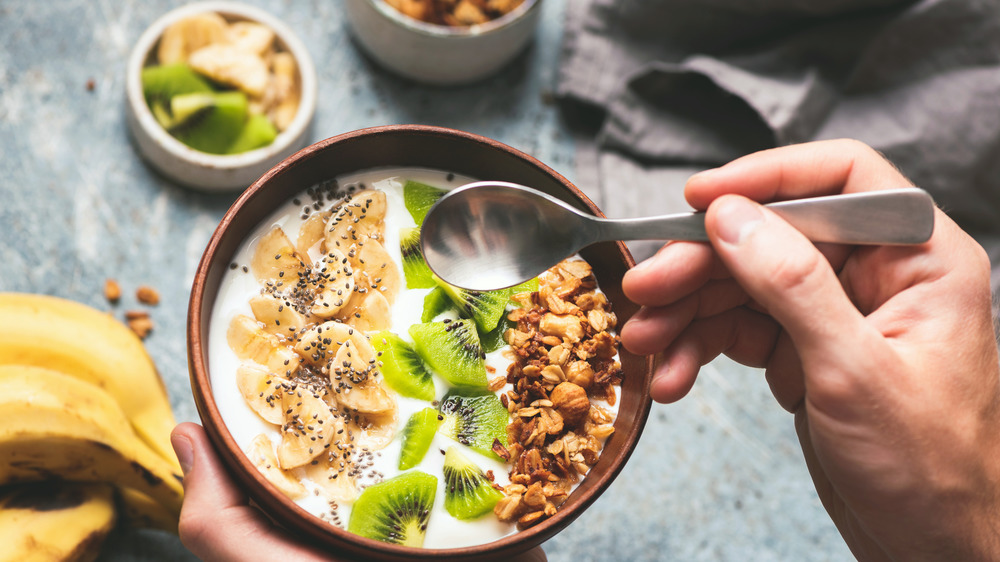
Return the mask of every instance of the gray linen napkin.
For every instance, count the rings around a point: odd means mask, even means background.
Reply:
[[[686,210],[680,190],[689,174],[764,148],[812,140],[846,137],[861,139],[884,153],[917,185],[931,192],[938,204],[986,247],[994,263],[994,288],[1000,285],[997,265],[1000,261],[1000,1],[982,0],[569,0],[557,95],[571,124],[578,124],[582,142],[577,175],[582,188],[612,217],[638,216]],[[637,260],[649,256],[659,243],[632,244]]]

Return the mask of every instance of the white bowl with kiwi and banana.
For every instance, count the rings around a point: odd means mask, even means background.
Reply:
[[[621,277],[634,263],[623,243],[603,243],[587,248],[529,283],[496,292],[469,292],[435,277],[423,261],[418,240],[425,212],[448,190],[473,180],[489,179],[530,185],[598,216],[601,212],[572,184],[536,159],[491,139],[451,129],[414,125],[395,125],[351,132],[308,146],[263,175],[230,208],[213,235],[196,272],[188,315],[188,352],[193,393],[203,424],[223,460],[252,498],[293,537],[345,556],[382,560],[503,559],[537,546],[572,522],[611,484],[633,450],[648,416],[652,359],[632,355],[617,345],[616,328],[637,310],[621,293]]]
[[[155,169],[175,182],[206,191],[229,191],[243,189],[284,158],[306,145],[316,103],[316,69],[306,48],[284,23],[261,9],[234,2],[200,2],[182,6],[160,17],[141,35],[128,58],[126,77],[126,105],[128,129],[140,156]]]

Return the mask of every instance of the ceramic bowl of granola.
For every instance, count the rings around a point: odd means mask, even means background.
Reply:
[[[126,74],[126,107],[128,128],[139,155],[155,169],[175,182],[200,189],[216,191],[244,189],[277,163],[306,144],[316,105],[316,72],[307,48],[284,23],[261,9],[240,3],[211,1],[186,4],[159,17],[140,37],[128,58]]]
[[[452,129],[414,125],[398,125],[353,131],[309,146],[268,171],[239,197],[216,229],[197,269],[188,312],[188,351],[192,390],[203,424],[224,461],[254,501],[293,536],[338,553],[379,560],[504,559],[538,545],[568,525],[599,497],[621,470],[640,437],[650,406],[651,358],[634,356],[618,345],[617,328],[637,310],[621,293],[621,277],[634,263],[623,243],[594,244],[530,282],[502,291],[470,293],[433,276],[420,255],[419,230],[425,213],[444,192],[467,182],[488,179],[530,185],[597,216],[601,211],[565,178],[532,157],[493,140]]]
[[[541,13],[541,0],[491,0],[484,2],[469,0],[345,0],[346,14],[354,38],[364,51],[382,66],[402,76],[424,83],[449,86],[471,83],[492,75],[509,62],[529,44],[537,28]]]

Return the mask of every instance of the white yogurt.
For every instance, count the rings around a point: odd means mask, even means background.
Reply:
[[[235,382],[235,374],[241,362],[227,344],[226,332],[231,320],[238,314],[253,316],[248,300],[261,291],[261,286],[251,273],[238,268],[227,271],[213,309],[209,333],[209,367],[214,397],[221,415],[237,444],[245,451],[257,435],[267,434],[275,445],[281,440],[278,428],[262,420],[244,400]],[[492,470],[496,482],[502,486],[508,484],[509,466],[472,450],[443,435],[437,434],[425,458],[414,468],[438,477],[437,491],[424,542],[425,548],[454,548],[488,543],[514,532],[515,525],[499,521],[491,512],[473,521],[458,521],[444,510],[443,452],[454,444],[463,448],[463,453],[485,471]],[[437,171],[411,168],[374,170],[337,178],[340,187],[358,184],[384,191],[387,199],[384,239],[384,246],[402,271],[399,238],[399,229],[416,226],[404,204],[403,185],[407,179],[446,189],[459,186],[475,180]],[[230,260],[240,266],[250,263],[258,240],[275,225],[280,226],[294,240],[302,222],[302,207],[313,201],[304,192],[298,196],[300,206],[290,201],[261,223]],[[399,424],[394,438],[385,448],[375,453],[371,469],[387,478],[397,475],[401,443],[398,432],[413,413],[430,406],[429,402],[397,395]],[[421,321],[424,297],[431,289],[407,289],[404,284],[393,304],[390,330],[410,342],[408,327]],[[310,493],[296,502],[311,513],[345,527],[350,515],[350,504],[338,504],[334,518],[328,500],[315,492],[316,486],[298,469],[292,473],[298,474]],[[486,361],[489,379],[506,374],[510,362],[501,351],[488,354]],[[445,380],[435,375],[436,400],[440,400],[451,388]],[[375,483],[362,477],[358,481],[359,487]],[[618,407],[600,403],[616,415]]]

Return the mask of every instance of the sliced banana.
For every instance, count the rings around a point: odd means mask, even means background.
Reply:
[[[383,449],[391,442],[396,433],[398,418],[398,409],[394,409],[378,414],[365,414],[358,416],[356,420],[352,418],[346,425],[355,437],[355,445],[362,450],[377,451]]]
[[[275,226],[265,234],[258,241],[250,266],[253,273],[258,280],[263,282],[270,281],[280,282],[288,286],[293,286],[306,266],[296,251],[296,249],[284,231],[280,226]]]
[[[259,434],[251,443],[247,451],[248,458],[254,464],[264,477],[282,493],[293,500],[303,497],[306,493],[306,487],[293,475],[280,468],[274,450],[274,446],[266,434]]]
[[[326,452],[320,455],[304,468],[305,475],[317,485],[328,500],[347,502],[353,502],[358,497],[358,492],[354,477],[354,468],[350,452],[354,446],[338,448],[336,440],[334,445],[328,448]]]
[[[391,412],[396,409],[395,399],[386,389],[382,378],[378,377],[377,364],[374,360],[368,361],[363,351],[357,350],[351,342],[346,342],[338,351],[336,357],[330,367],[331,384],[334,388],[332,395],[340,405],[358,412],[378,414]]]
[[[333,248],[346,252],[359,242],[371,238],[382,239],[384,230],[384,219],[386,211],[386,197],[383,192],[376,190],[362,190],[356,194],[334,211],[326,226],[325,247],[328,251]]]
[[[391,305],[398,294],[402,283],[399,269],[386,249],[378,240],[370,239],[359,242],[353,260],[356,275],[355,284],[360,287],[381,292]]]
[[[268,333],[278,336],[282,340],[290,339],[303,329],[306,323],[306,317],[300,313],[283,298],[269,294],[263,294],[252,297],[249,301],[250,306],[256,320],[264,325],[264,330]]]
[[[238,388],[249,406],[263,419],[268,422],[277,425],[282,424],[285,418],[282,408],[281,397],[282,390],[288,383],[287,379],[273,374],[267,370],[257,366],[245,364],[239,367],[236,372],[236,380]]]
[[[362,332],[372,332],[391,328],[391,310],[390,303],[382,293],[370,290],[363,293],[357,292],[352,296],[347,305],[340,311],[338,318],[343,322],[352,326]]]
[[[230,44],[239,49],[262,57],[268,54],[274,44],[275,34],[273,30],[266,26],[258,23],[247,21],[238,21],[229,25],[226,31],[225,40]]]
[[[324,239],[325,230],[325,226],[332,213],[327,211],[312,214],[300,227],[296,243],[297,250],[301,256],[308,256],[315,246]]]
[[[271,372],[289,376],[297,371],[299,367],[299,357],[294,351],[283,345],[277,336],[267,333],[256,320],[244,315],[238,315],[233,318],[227,331],[227,343],[240,360],[251,360],[261,365]]]
[[[270,80],[270,74],[266,62],[258,55],[241,49],[233,45],[224,43],[213,43],[191,52],[188,58],[188,64],[196,71],[220,83],[235,87],[253,97],[260,97],[264,95]]]
[[[285,414],[285,419],[281,429],[281,441],[277,449],[277,458],[282,469],[289,469],[305,465],[324,452],[337,436],[343,434],[344,424],[339,414],[317,393],[302,384],[298,388],[282,392],[282,408]]]
[[[225,41],[227,34],[228,25],[224,18],[215,12],[207,12],[190,16],[180,20],[166,28],[160,39],[157,51],[158,62],[163,65],[186,62],[190,54],[208,45]]]
[[[301,98],[297,65],[293,56],[287,52],[274,53],[271,59],[271,67],[275,92],[276,104],[269,114],[270,118],[279,131],[287,128],[293,120],[297,112]]]
[[[355,288],[354,271],[345,255],[338,250],[332,249],[318,261],[314,264],[308,281],[317,288],[317,296],[310,312],[319,318],[326,319],[334,317],[345,307],[352,296]]]
[[[364,358],[366,362],[375,360],[376,353],[367,337],[359,330],[347,324],[332,320],[312,327],[304,332],[295,346],[295,351],[302,357],[305,362],[315,366],[326,366],[336,357],[339,350],[345,342],[350,342],[358,357]]]

